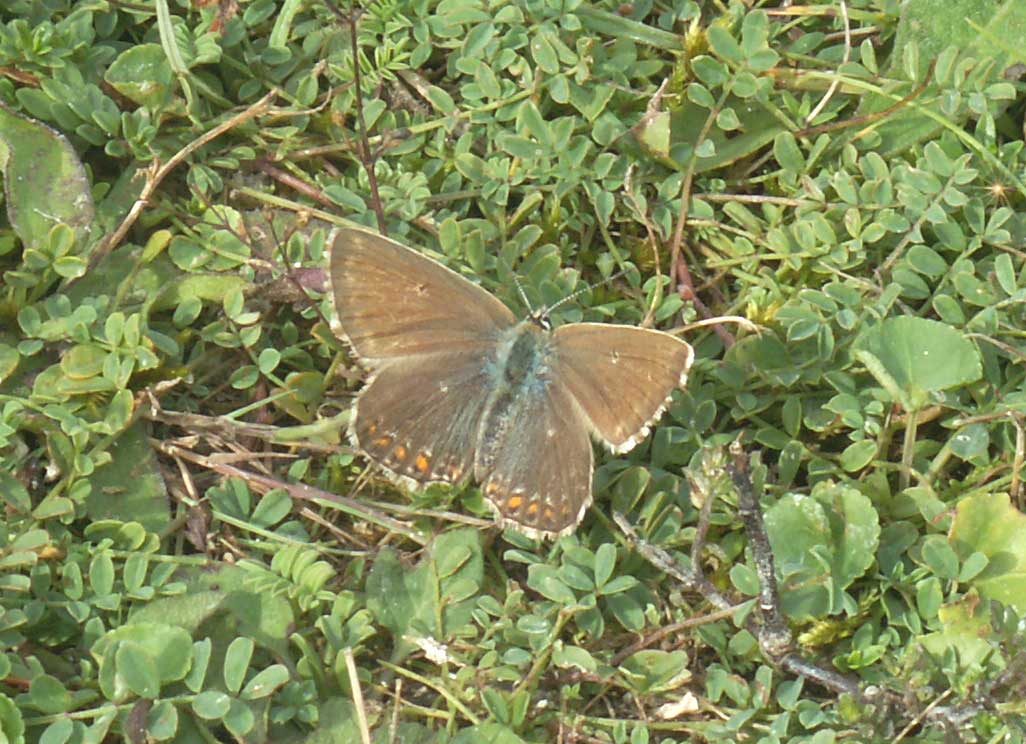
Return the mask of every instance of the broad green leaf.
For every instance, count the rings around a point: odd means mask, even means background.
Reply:
[[[137,521],[150,531],[159,532],[166,527],[170,519],[170,505],[163,476],[149,440],[147,423],[139,421],[121,433],[107,448],[112,458],[109,463],[97,469],[89,478],[92,488],[86,504],[91,520],[115,519],[122,521]]]
[[[483,561],[478,530],[466,528],[443,533],[432,542],[424,559],[413,569],[402,566],[393,551],[383,550],[378,554],[367,580],[367,607],[395,637],[394,658],[401,658],[415,648],[415,639],[429,636],[440,642],[470,621],[478,589],[483,576]],[[439,629],[437,621],[440,616],[443,626]]]
[[[185,592],[180,595],[157,598],[135,612],[132,621],[166,623],[185,629],[191,636],[211,638],[215,648],[224,649],[237,637],[250,637],[257,645],[283,658],[291,658],[289,630],[296,621],[288,598],[267,592],[253,591],[251,574],[241,567],[218,564],[216,570],[192,567],[180,569],[175,578],[185,584]],[[185,656],[192,657],[192,641]]]
[[[907,394],[914,405],[921,407],[926,401],[927,393],[941,391],[975,382],[982,374],[981,359],[976,346],[957,330],[941,322],[910,316],[887,319],[863,335],[858,345],[878,360],[896,384]]]
[[[79,253],[87,243],[94,210],[89,181],[77,154],[65,137],[42,123],[25,118],[0,103],[0,164],[2,168],[8,218],[16,233],[27,248],[39,249],[47,243],[52,228],[60,223],[74,229]]]
[[[153,109],[162,109],[172,100],[174,89],[174,74],[167,62],[167,57],[159,44],[141,44],[125,49],[111,64],[104,76],[107,83],[127,98],[140,105]]]
[[[70,710],[72,706],[71,696],[63,684],[56,678],[47,674],[40,674],[32,679],[29,686],[28,694],[32,707],[46,714],[59,714]]]
[[[108,632],[93,644],[90,653],[99,664],[101,681],[106,677],[110,683],[103,688],[117,700],[123,700],[129,691],[139,694],[138,690],[152,691],[153,686],[183,679],[189,671],[192,658],[192,639],[186,631],[166,624],[139,622],[130,622]]]
[[[783,610],[793,618],[809,618],[839,612],[842,608],[843,590],[859,577],[872,565],[878,544],[880,529],[877,514],[868,497],[853,488],[823,481],[814,487],[811,495],[787,494],[765,512],[765,520],[776,563]]]
[[[115,659],[117,674],[124,682],[125,687],[138,697],[152,699],[156,698],[159,694],[161,686],[161,680],[155,659],[148,649],[141,644],[126,640],[118,644]]]
[[[958,505],[949,536],[952,546],[963,561],[980,552],[988,561],[986,567],[972,578],[970,583],[987,599],[994,599],[1013,607],[1020,616],[1026,615],[1026,516],[1012,505],[1006,493],[987,493],[965,498]]]
[[[954,603],[941,607],[938,614],[942,629],[919,637],[918,642],[931,654],[939,660],[943,658],[946,651],[953,650],[957,652],[957,657],[961,668],[966,669],[983,662],[993,652],[993,645],[986,639],[991,632],[988,605],[973,591]]]
[[[910,58],[902,53],[892,55],[887,77],[891,82],[884,88],[891,96],[868,94],[863,99],[859,115],[871,115],[895,105],[896,101],[911,94],[927,74],[931,63],[946,55],[948,49],[958,50],[956,65],[946,65],[946,70],[959,69],[966,60],[974,60],[973,76],[980,79],[974,86],[1001,80],[1004,70],[1021,59],[1021,30],[1026,24],[1026,4],[996,0],[947,0],[941,3],[930,0],[905,0],[902,4],[894,42],[896,50],[919,52]],[[956,116],[940,107],[946,96],[929,100],[918,98],[914,105],[900,109],[884,119],[876,131],[881,140],[876,151],[887,157],[896,152],[909,151],[914,144],[937,139],[945,119],[958,128],[973,114],[968,106],[958,107]],[[943,82],[946,87],[963,82],[952,79],[960,73],[945,73]],[[923,112],[923,108],[931,109],[936,116],[931,117]]]

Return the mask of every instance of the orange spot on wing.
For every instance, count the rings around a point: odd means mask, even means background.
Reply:
[[[371,443],[378,448],[383,448],[389,446],[393,438],[387,434],[376,439]]]
[[[428,471],[430,464],[429,458],[425,454],[421,453],[417,455],[414,465],[417,471],[422,474],[426,473]]]
[[[394,449],[393,454],[396,459],[400,460],[404,460],[408,453],[408,449],[401,444]]]
[[[523,497],[516,495],[509,497],[506,503],[506,509],[509,511],[515,511],[519,509],[523,502]]]
[[[534,516],[537,512],[539,507],[538,502],[533,502],[528,505],[526,511],[529,516]]]

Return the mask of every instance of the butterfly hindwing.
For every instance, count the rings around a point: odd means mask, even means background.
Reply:
[[[684,385],[694,354],[690,345],[666,333],[629,326],[592,323],[576,323],[559,327],[552,334],[554,350],[551,373],[564,384],[588,420],[593,430],[613,452],[628,452],[647,435],[649,427],[661,414],[673,390]]]
[[[550,381],[533,393],[515,397],[504,410],[491,410],[486,424],[493,424],[480,436],[475,467],[475,476],[481,483],[481,489],[503,526],[512,526],[532,536],[552,537],[572,531],[580,521],[592,498],[591,490],[593,455],[587,424],[567,390],[557,383]]]
[[[407,479],[407,486],[434,482],[460,483],[470,474],[475,457],[477,433],[491,386],[481,356],[476,353],[445,353],[387,362],[375,373],[356,401],[350,431],[354,444],[394,475]]]
[[[515,317],[498,299],[453,271],[399,243],[367,231],[349,228],[337,230],[332,241],[329,275],[338,325],[336,332],[347,340],[366,365],[373,369],[376,362],[393,358],[473,348],[484,349],[494,347],[496,332],[515,324]]]

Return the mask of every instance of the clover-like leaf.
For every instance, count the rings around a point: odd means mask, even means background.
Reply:
[[[991,631],[988,603],[980,602],[980,597],[973,591],[955,602],[940,608],[938,618],[942,626],[940,630],[926,634],[918,638],[919,643],[932,655],[939,659],[950,649],[957,651],[957,657],[963,666],[982,663],[992,651],[992,645],[985,638]]]
[[[937,321],[910,316],[887,319],[869,331],[860,339],[858,355],[881,384],[894,394],[906,396],[913,407],[918,408],[925,404],[927,393],[941,391],[974,382],[982,375],[981,358],[976,346],[955,328]],[[898,391],[890,390],[892,386],[897,386]]]
[[[868,497],[853,488],[824,481],[815,487],[811,495],[788,494],[766,511],[765,520],[778,570],[782,607],[793,618],[807,618],[840,611],[843,605],[843,590],[864,573],[873,562],[879,539],[880,529],[877,514]]]
[[[441,639],[470,621],[476,594],[483,576],[483,563],[479,535],[475,529],[461,529],[441,534],[431,545],[427,557],[412,569],[403,566],[393,551],[385,550],[380,552],[367,579],[367,606],[379,622],[391,631],[396,641],[392,656],[400,658],[415,648],[414,639],[428,635]],[[438,627],[439,616],[443,627]]]
[[[959,502],[949,536],[952,546],[963,561],[978,552],[987,558],[987,566],[972,578],[970,583],[987,599],[994,599],[1011,606],[1021,615],[1026,614],[1026,516],[1012,505],[1006,493],[988,493],[968,497]]]

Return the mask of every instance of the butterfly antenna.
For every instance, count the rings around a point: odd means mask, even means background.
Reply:
[[[514,268],[500,254],[499,258],[509,271],[519,295],[530,316],[534,318],[536,312],[525,291]]]
[[[544,308],[539,312],[542,317],[546,317],[560,307],[591,291],[596,288],[612,282],[628,273],[628,269],[621,269],[621,270],[600,281],[589,285],[559,300],[551,306]]]

